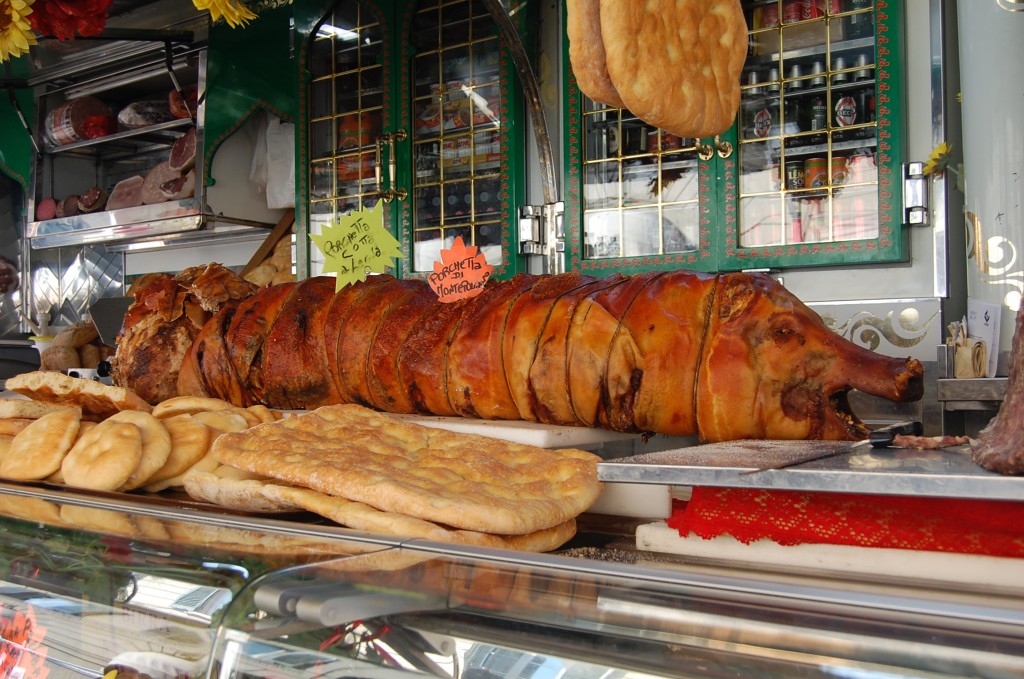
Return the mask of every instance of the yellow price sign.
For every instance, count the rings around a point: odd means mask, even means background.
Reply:
[[[336,290],[340,290],[347,285],[362,281],[371,273],[384,273],[401,254],[400,244],[383,225],[383,204],[379,200],[373,208],[356,211],[340,216],[330,225],[323,228],[321,234],[309,236],[325,256],[324,273],[335,273],[337,278]]]

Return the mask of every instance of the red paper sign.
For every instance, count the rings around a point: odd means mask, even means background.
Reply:
[[[441,249],[441,262],[434,261],[434,272],[427,280],[441,302],[452,302],[473,297],[481,293],[493,270],[493,266],[487,263],[485,258],[476,246],[467,247],[461,237],[457,237],[451,249]]]

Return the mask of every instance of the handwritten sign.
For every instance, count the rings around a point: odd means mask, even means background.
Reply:
[[[493,270],[493,266],[487,263],[485,257],[476,246],[467,247],[461,237],[457,237],[451,249],[441,249],[441,262],[434,261],[434,272],[428,278],[428,282],[441,302],[452,302],[473,297],[481,293]]]
[[[370,210],[363,209],[338,217],[333,224],[324,227],[319,235],[311,234],[311,238],[325,257],[324,273],[336,273],[337,278],[336,289],[340,291],[344,286],[365,280],[369,273],[383,273],[392,264],[392,260],[401,256],[400,243],[384,228],[382,203],[378,201]]]

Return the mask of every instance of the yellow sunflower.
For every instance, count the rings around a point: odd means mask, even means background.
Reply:
[[[940,174],[946,170],[949,163],[952,152],[952,145],[947,142],[942,142],[932,150],[929,159],[926,163],[923,172],[925,176],[936,174]]]
[[[36,40],[27,17],[32,11],[31,5],[34,0],[0,0],[0,63],[28,52],[30,46],[36,44]]]
[[[193,0],[194,6],[200,10],[209,10],[213,23],[223,18],[232,28],[245,25],[249,20],[255,19],[257,15],[250,10],[241,0]]]

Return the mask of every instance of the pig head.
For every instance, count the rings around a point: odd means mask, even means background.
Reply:
[[[728,274],[719,278],[697,375],[696,402],[699,435],[704,442],[744,438],[856,440],[866,438],[869,430],[850,410],[846,394],[852,389],[898,402],[921,399],[923,391],[923,368],[918,360],[887,357],[855,345],[829,329],[819,316],[766,274]]]

